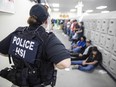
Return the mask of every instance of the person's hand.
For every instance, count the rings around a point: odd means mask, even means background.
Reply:
[[[80,57],[84,56],[80,53],[79,56]]]
[[[86,61],[83,61],[82,65],[86,65]]]

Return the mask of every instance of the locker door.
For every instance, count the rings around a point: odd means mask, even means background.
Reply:
[[[97,32],[95,34],[95,43],[98,44],[99,44],[99,41],[100,37],[99,39],[100,34],[101,33]]]
[[[105,50],[103,50],[103,55],[102,53],[103,57],[103,61],[102,61],[104,66],[107,67],[108,70],[109,66],[111,56],[109,52]]]
[[[106,39],[106,43],[105,48],[106,50],[111,52],[113,47],[113,45],[114,37],[112,36],[107,35]]]
[[[91,31],[89,31],[91,30],[87,31],[87,36],[86,36],[89,40],[91,37]]]
[[[116,36],[114,39],[113,49],[113,53],[116,57]]]
[[[85,19],[84,24],[86,30],[87,28],[87,21]]]
[[[114,19],[110,20],[110,21],[108,33],[110,35],[114,35],[112,36],[116,35],[116,19]]]
[[[94,18],[93,23],[93,30],[95,31],[97,26],[97,22]]]
[[[95,32],[93,31],[91,31],[91,39],[93,43],[95,39]]]
[[[90,20],[89,23],[89,29],[92,30],[93,28],[92,29],[93,25],[92,27],[93,23],[93,20]]]
[[[100,40],[99,45],[104,48],[106,41],[106,34],[101,34],[100,36]]]
[[[87,38],[87,34],[88,30],[86,28],[84,31],[84,34]]]
[[[101,32],[107,34],[108,32],[109,24],[109,20],[102,20],[102,25]]]
[[[110,68],[111,72],[115,74],[116,76],[116,56],[112,55],[111,57],[112,57],[110,61]]]
[[[101,31],[102,21],[103,20],[97,20],[97,27],[96,31]]]

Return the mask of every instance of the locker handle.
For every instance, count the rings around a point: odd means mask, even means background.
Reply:
[[[113,70],[114,70],[111,66],[110,68]]]
[[[111,21],[112,24],[115,22]]]
[[[112,59],[115,61],[116,61],[116,59]]]
[[[108,31],[111,33],[113,31]]]
[[[115,52],[116,54],[116,51],[114,51]]]

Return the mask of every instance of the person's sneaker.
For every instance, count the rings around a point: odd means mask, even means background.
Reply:
[[[75,65],[71,68],[74,69],[78,69],[78,65]]]

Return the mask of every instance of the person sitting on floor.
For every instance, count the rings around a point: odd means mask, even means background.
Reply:
[[[92,46],[92,51],[90,55],[86,60],[72,61],[71,64],[74,65],[80,65],[77,67],[76,68],[82,71],[91,71],[95,69],[95,67],[99,66],[98,65],[102,60],[102,55],[100,51],[98,50],[96,46],[94,46],[93,48]]]
[[[75,53],[78,53],[86,47],[86,37],[84,36],[82,36],[79,41],[75,44],[74,42],[71,47],[71,51]]]
[[[70,53],[71,57],[72,56],[71,60],[73,61],[74,60],[85,60],[88,56],[89,58],[90,52],[91,54],[92,47],[91,40],[86,40],[86,48],[83,53]]]

